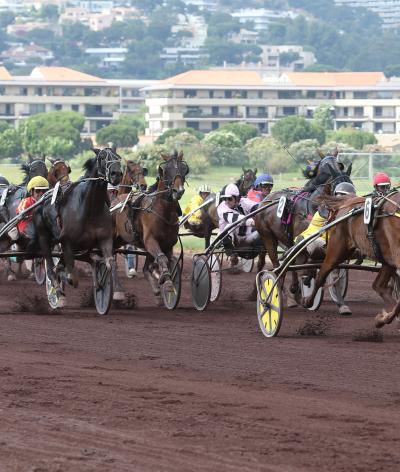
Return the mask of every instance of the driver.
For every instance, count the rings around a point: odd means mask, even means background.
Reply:
[[[390,192],[391,186],[391,180],[387,173],[382,172],[378,172],[373,178],[373,184],[375,192],[373,193],[380,195],[384,195]]]
[[[27,188],[28,196],[22,199],[16,210],[17,215],[37,202],[42,196],[49,188],[49,183],[44,177],[40,176],[33,177],[28,183]],[[35,228],[33,222],[33,212],[28,212],[23,219],[18,222],[17,227],[20,236],[28,240],[33,240],[35,235]]]
[[[262,245],[259,235],[254,226],[254,220],[249,218],[223,239],[223,243],[226,253],[230,258],[231,266],[238,265],[238,257],[235,250],[235,245],[238,247],[253,249]],[[231,183],[225,189],[225,193],[221,197],[222,201],[217,209],[219,221],[219,231],[223,232],[228,225],[244,218],[245,216],[239,205],[241,197],[237,185]]]
[[[194,196],[186,207],[183,212],[183,216],[187,215],[203,204],[208,198],[210,196],[211,190],[210,186],[207,184],[202,184],[198,189],[198,194]],[[202,223],[201,218],[201,210],[198,210],[189,217],[188,222],[193,225],[199,225]]]
[[[247,198],[255,202],[260,202],[266,198],[271,192],[274,184],[274,181],[272,176],[268,174],[262,174],[257,177],[254,183],[254,187],[247,193]]]

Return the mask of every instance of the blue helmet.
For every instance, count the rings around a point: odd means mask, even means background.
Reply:
[[[260,185],[266,184],[273,185],[274,183],[273,178],[271,175],[267,174],[261,174],[261,175],[257,177],[254,183],[254,187],[256,188]]]

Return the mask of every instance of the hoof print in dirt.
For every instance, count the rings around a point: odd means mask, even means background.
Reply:
[[[80,299],[80,306],[83,308],[91,308],[95,307],[95,303],[94,299],[93,290],[94,289],[90,288],[83,293]]]
[[[310,319],[305,321],[305,322],[296,332],[297,335],[302,336],[325,336],[330,328],[329,324],[326,320],[320,319],[316,319],[310,320]]]
[[[383,335],[381,331],[373,330],[367,330],[365,331],[360,331],[353,335],[353,341],[364,342],[383,342]]]
[[[137,299],[135,295],[130,293],[126,293],[125,296],[124,300],[113,300],[113,307],[117,309],[134,309],[137,305]]]
[[[32,296],[23,295],[25,296],[21,296],[19,300],[15,302],[15,310],[18,312],[32,313],[41,314],[48,314],[50,310],[49,309],[48,301],[44,298],[36,295]]]

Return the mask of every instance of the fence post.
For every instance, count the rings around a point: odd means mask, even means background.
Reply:
[[[370,153],[368,159],[368,171],[369,181],[372,182],[373,176],[373,155],[374,154]]]

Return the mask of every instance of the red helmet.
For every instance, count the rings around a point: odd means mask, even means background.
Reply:
[[[384,172],[380,172],[376,174],[373,179],[373,185],[376,186],[389,186],[391,185],[391,181],[389,176],[385,173]]]

